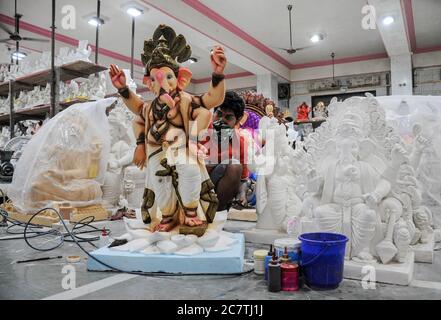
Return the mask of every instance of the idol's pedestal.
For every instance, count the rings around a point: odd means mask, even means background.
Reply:
[[[435,242],[435,232],[430,235],[427,243],[420,243],[411,246],[412,249],[415,254],[415,262],[432,263],[433,263],[434,256]]]
[[[407,255],[404,263],[400,263],[393,261],[387,264],[384,264],[376,262],[359,262],[352,260],[345,260],[344,271],[344,278],[351,279],[393,284],[400,285],[409,285],[413,278],[414,270],[414,262],[419,260],[416,259],[417,254],[422,259],[429,260],[430,251],[433,257],[433,243],[431,252],[430,249],[430,244],[420,244],[416,246],[412,246],[413,251],[411,250]],[[311,220],[304,218],[301,224],[301,233],[319,232],[317,225]],[[387,229],[385,223],[383,226],[384,230]]]
[[[392,262],[388,264],[357,262],[352,260],[350,261],[345,261],[344,270],[344,278],[348,279],[363,280],[367,282],[375,282],[399,285],[409,285],[413,279],[414,269],[414,259],[415,255],[414,252],[410,252],[407,256],[405,262],[403,263]]]
[[[241,231],[244,235],[247,242],[255,243],[260,244],[264,244],[268,245],[273,244],[276,239],[286,238],[290,237],[288,234],[279,230],[273,229],[267,229],[251,228],[253,229],[243,230]]]
[[[150,232],[150,226],[143,223],[140,210],[136,209],[136,219],[123,218],[126,231],[123,235],[113,238],[120,241],[124,244],[116,245],[111,248],[104,247],[90,253],[103,263],[92,259],[88,259],[88,271],[112,271],[112,267],[129,272],[157,272],[191,274],[226,274],[239,273],[243,271],[245,247],[244,235],[227,232],[223,230],[227,217],[227,210],[218,212],[203,236],[179,234],[179,230],[175,229],[169,232]]]
[[[256,211],[256,209],[244,209],[240,210],[232,208],[231,208],[228,213],[228,220],[244,221],[255,222],[257,221],[258,217]]]
[[[234,238],[238,241],[227,250],[218,252],[209,252],[205,251],[191,256],[174,254],[144,254],[139,252],[117,251],[104,247],[92,252],[91,255],[108,265],[121,270],[131,272],[161,272],[179,274],[231,274],[243,272],[245,246],[244,245],[244,238],[242,234],[233,234]],[[89,257],[87,266],[89,271],[112,271],[112,269]]]

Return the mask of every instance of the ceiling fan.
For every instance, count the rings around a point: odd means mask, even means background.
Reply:
[[[0,43],[4,43],[8,41],[15,41],[16,43],[16,52],[19,52],[19,42],[22,41],[33,41],[42,42],[46,42],[50,41],[46,39],[42,39],[27,37],[22,37],[20,34],[20,19],[22,15],[17,13],[17,0],[15,0],[15,30],[14,32],[9,29],[6,25],[0,23],[0,29],[4,30],[5,32],[9,34],[9,38],[3,39],[0,40]]]
[[[290,46],[289,48],[285,48],[275,47],[278,49],[283,50],[289,54],[293,54],[297,52],[308,48],[312,47],[314,46],[309,46],[297,48],[293,48],[292,26],[292,5],[288,5],[287,8],[289,12],[289,21],[290,39]]]

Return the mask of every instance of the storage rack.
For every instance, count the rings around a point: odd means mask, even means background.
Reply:
[[[86,78],[90,75],[106,70],[108,68],[86,61],[79,60],[59,66],[54,67],[55,79],[55,90],[51,90],[51,99],[54,99],[54,105],[48,104],[22,109],[14,111],[14,99],[19,91],[27,90],[31,90],[36,86],[42,86],[52,82],[53,69],[48,69],[17,78],[0,84],[0,96],[10,96],[10,113],[6,114],[0,115],[0,126],[9,123],[11,135],[11,140],[14,136],[14,125],[19,121],[29,119],[43,119],[48,112],[51,117],[63,109],[75,103],[85,101],[83,100],[76,100],[68,102],[59,102],[59,82],[72,80],[78,78]]]
[[[98,58],[99,44],[98,40],[99,34],[98,32],[99,26],[97,26],[96,34],[95,55],[95,63],[92,63],[80,60],[59,66],[55,66],[55,42],[56,0],[51,0],[51,67],[45,70],[4,82],[0,84],[0,96],[10,96],[10,114],[0,115],[0,126],[9,120],[10,132],[10,138],[14,138],[14,126],[17,121],[28,119],[42,119],[49,112],[51,118],[62,109],[78,101],[74,101],[67,103],[59,103],[59,85],[60,81],[68,81],[77,78],[86,77],[90,75],[107,69],[106,67],[98,65]],[[31,90],[36,86],[40,86],[48,84],[49,82],[51,86],[51,104],[39,106],[14,111],[14,102],[17,92],[25,90]],[[97,8],[98,18],[100,18],[100,0],[97,0]]]

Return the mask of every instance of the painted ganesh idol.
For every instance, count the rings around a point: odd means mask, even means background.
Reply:
[[[154,32],[152,39],[144,42],[144,51],[142,55],[142,61],[145,67],[144,83],[156,97],[152,102],[145,102],[127,88],[124,73],[114,65],[111,65],[110,72],[113,84],[124,99],[125,105],[135,114],[134,129],[137,140],[137,146],[134,155],[134,163],[142,169],[146,165],[147,175],[146,186],[141,210],[144,223],[150,225],[150,231],[169,232],[178,228],[180,234],[202,236],[215,217],[218,201],[202,159],[198,155],[197,136],[207,129],[211,120],[211,109],[221,104],[225,96],[224,71],[226,60],[222,47],[214,47],[211,53],[211,63],[213,68],[212,81],[208,92],[199,96],[194,96],[184,91],[193,76],[190,70],[179,65],[190,58],[191,49],[182,35],[177,35],[171,27],[161,24]]]

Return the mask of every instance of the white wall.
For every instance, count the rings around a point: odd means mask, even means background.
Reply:
[[[441,51],[433,51],[435,52],[422,53],[418,54],[414,54],[412,58],[414,68],[428,67],[435,66],[441,66]]]
[[[379,59],[356,62],[340,64],[335,64],[335,77],[343,76],[363,74],[381,72],[390,71],[390,60],[387,58],[383,59]],[[291,70],[291,81],[301,81],[319,79],[327,78],[332,77],[332,65],[327,65],[329,66],[325,66],[308,68]]]
[[[247,88],[254,87],[256,87],[257,81],[257,77],[254,75],[251,76],[228,79],[226,80],[226,84],[227,90]],[[206,92],[209,88],[210,83],[209,82],[205,82],[201,84],[193,84],[192,83],[193,87],[189,87],[188,91],[194,94],[200,94]]]

